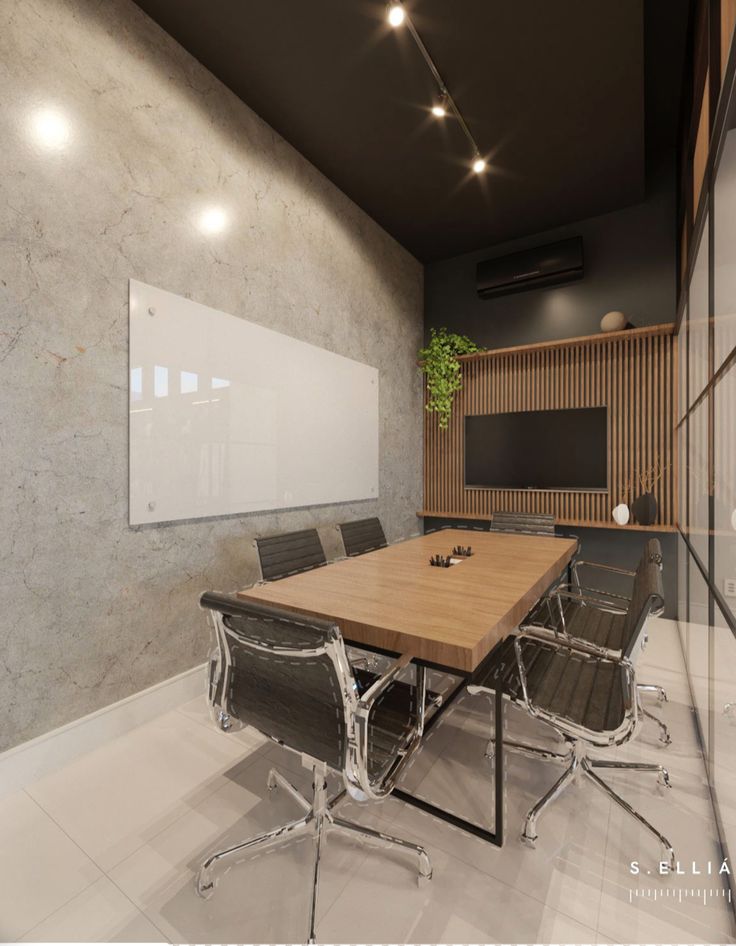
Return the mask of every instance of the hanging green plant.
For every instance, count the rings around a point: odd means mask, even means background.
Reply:
[[[478,351],[479,347],[466,336],[450,333],[443,327],[438,331],[430,328],[430,340],[427,346],[419,350],[420,368],[427,380],[428,400],[425,410],[438,414],[438,426],[440,430],[446,430],[448,426],[455,394],[462,387],[461,368],[456,356]]]

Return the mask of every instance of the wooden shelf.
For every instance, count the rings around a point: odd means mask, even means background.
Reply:
[[[677,484],[675,410],[678,400],[677,342],[673,322],[641,328],[471,354],[460,358],[462,386],[455,398],[447,430],[440,430],[436,415],[425,411],[424,434],[424,493],[421,505],[427,510],[440,510],[461,518],[490,519],[494,511],[501,510],[554,515],[556,521],[574,526],[637,531],[674,531]],[[464,480],[464,416],[473,415],[602,407],[608,408],[607,469],[608,491],[468,489]],[[663,470],[652,488],[658,505],[658,524],[651,528],[634,524],[620,527],[611,519],[611,510],[626,495],[641,489],[641,476],[654,468]]]
[[[611,332],[603,332],[593,335],[562,339],[528,345],[486,350],[458,356],[458,362],[469,362],[492,357],[561,349],[579,346],[587,346],[621,340],[646,338],[656,336],[669,336],[674,335],[676,327],[675,323],[665,323],[656,325]]]
[[[612,521],[589,521],[562,519],[558,519],[555,525],[583,528],[592,528],[609,529],[621,531],[633,531],[663,533],[673,533],[678,531],[676,525],[656,524],[647,526],[636,523],[630,523],[626,525],[620,525]],[[472,521],[491,522],[493,517],[476,515],[460,512],[450,512],[426,510],[417,510],[416,516],[423,518],[427,517],[468,520]]]

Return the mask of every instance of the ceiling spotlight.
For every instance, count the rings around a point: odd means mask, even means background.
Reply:
[[[68,144],[71,136],[71,126],[65,113],[53,107],[42,107],[33,112],[30,118],[30,130],[37,143],[48,150],[61,150]]]
[[[443,118],[447,116],[448,112],[448,98],[447,93],[443,93],[439,100],[435,104],[432,108],[431,111],[434,116],[438,118]]]
[[[479,154],[475,159],[472,166],[473,171],[477,174],[482,173],[486,168],[486,162]]]
[[[201,231],[206,234],[215,234],[223,232],[227,228],[228,218],[226,212],[220,207],[213,206],[206,209],[201,213],[198,223]]]
[[[388,22],[393,27],[398,27],[405,21],[405,12],[401,3],[399,2],[394,2],[389,4],[388,11]]]

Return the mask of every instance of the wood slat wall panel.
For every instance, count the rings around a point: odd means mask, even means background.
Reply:
[[[463,388],[456,397],[448,431],[439,431],[435,414],[425,413],[424,515],[487,519],[498,509],[552,514],[561,522],[583,525],[612,525],[611,509],[623,500],[626,483],[634,483],[634,497],[640,493],[639,476],[659,462],[666,470],[654,489],[659,508],[657,527],[673,529],[675,521],[674,392],[675,340],[671,326],[662,326],[662,332],[636,333],[576,339],[568,343],[478,354],[461,359]],[[605,406],[609,407],[609,492],[464,489],[464,415],[471,414],[584,407]]]

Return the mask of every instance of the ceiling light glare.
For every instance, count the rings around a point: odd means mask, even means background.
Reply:
[[[41,107],[32,113],[30,119],[30,129],[33,137],[39,145],[49,150],[61,150],[68,144],[71,136],[71,129],[69,121],[63,112],[53,107]]]
[[[388,12],[388,22],[393,27],[397,27],[403,24],[405,17],[405,12],[401,3],[396,2],[389,5]]]
[[[199,227],[202,232],[206,234],[217,234],[223,232],[226,228],[228,220],[227,215],[223,209],[219,207],[211,207],[204,210],[200,216],[199,221]]]
[[[443,118],[448,115],[447,95],[443,94],[441,98],[435,103],[431,110],[433,115],[438,118]]]
[[[486,161],[482,157],[478,156],[474,161],[472,167],[473,171],[477,174],[481,174],[486,168]]]

